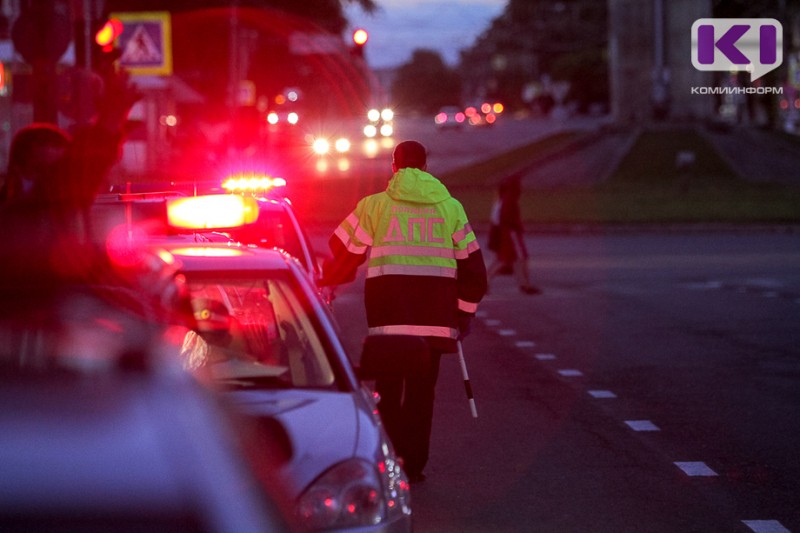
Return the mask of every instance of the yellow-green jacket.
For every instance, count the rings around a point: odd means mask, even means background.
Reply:
[[[432,347],[447,352],[455,351],[458,336],[459,314],[473,316],[487,288],[486,269],[478,242],[461,203],[452,196],[440,181],[425,171],[405,167],[394,174],[385,191],[363,198],[352,213],[338,226],[330,240],[333,259],[325,264],[322,284],[337,284],[354,279],[357,267],[368,258],[365,287],[365,301],[369,334],[407,334],[427,337]]]

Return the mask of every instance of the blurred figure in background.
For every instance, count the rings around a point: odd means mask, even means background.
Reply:
[[[0,270],[4,284],[13,285],[17,279],[36,284],[47,278],[43,273],[69,276],[86,274],[92,269],[87,259],[94,254],[80,252],[88,246],[89,224],[88,212],[109,172],[119,157],[129,110],[139,97],[124,73],[112,73],[105,78],[103,90],[96,103],[97,112],[93,123],[75,129],[71,135],[52,124],[34,123],[18,131],[11,143],[8,172],[0,205],[0,225],[5,231],[4,245],[0,254]]]
[[[489,240],[486,247],[496,255],[486,271],[490,281],[497,275],[505,273],[513,273],[521,292],[533,295],[542,293],[540,289],[532,285],[529,278],[529,256],[524,239],[524,231],[520,209],[521,185],[521,175],[517,173],[502,180],[498,187],[498,197],[493,207],[490,222]]]
[[[19,130],[13,138],[9,153],[9,159],[6,179],[0,191],[0,205],[16,199],[33,193],[34,184],[44,184],[56,174],[57,163],[63,159],[71,139],[67,133],[53,124],[45,123],[33,123]]]

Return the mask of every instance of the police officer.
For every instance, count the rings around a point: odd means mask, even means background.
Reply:
[[[365,286],[365,303],[369,335],[396,334],[414,335],[425,338],[430,349],[430,364],[423,376],[403,379],[376,380],[376,390],[381,398],[378,407],[388,433],[412,482],[424,481],[423,470],[428,460],[435,389],[441,354],[457,352],[457,341],[468,333],[470,321],[487,289],[486,269],[478,242],[460,202],[453,197],[439,180],[427,172],[427,155],[424,146],[415,141],[403,141],[394,148],[392,164],[393,174],[385,191],[365,197],[335,231],[329,243],[333,256],[323,267],[322,285],[334,285],[354,280],[358,266],[368,259]]]

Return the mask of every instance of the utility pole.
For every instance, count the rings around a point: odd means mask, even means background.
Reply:
[[[12,29],[12,38],[15,48],[32,69],[32,93],[34,120],[39,122],[58,123],[58,85],[56,77],[56,65],[58,60],[65,52],[71,40],[69,3],[65,0],[20,0],[20,13]]]
[[[74,23],[73,31],[75,54],[75,67],[72,79],[72,98],[73,106],[72,110],[73,117],[78,125],[83,125],[90,121],[94,113],[92,84],[93,72],[93,64],[94,32],[98,21],[102,19],[103,5],[103,0],[72,0],[72,7]]]

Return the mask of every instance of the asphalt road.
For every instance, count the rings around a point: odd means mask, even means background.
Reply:
[[[464,347],[479,418],[471,417],[456,356],[442,360],[427,481],[412,490],[418,532],[749,532],[800,532],[800,348],[800,235],[792,232],[741,232],[627,233],[528,236],[534,281],[545,291],[540,297],[519,294],[510,277],[496,278]],[[350,351],[356,354],[365,331],[362,304],[363,279],[340,289],[334,308]]]

